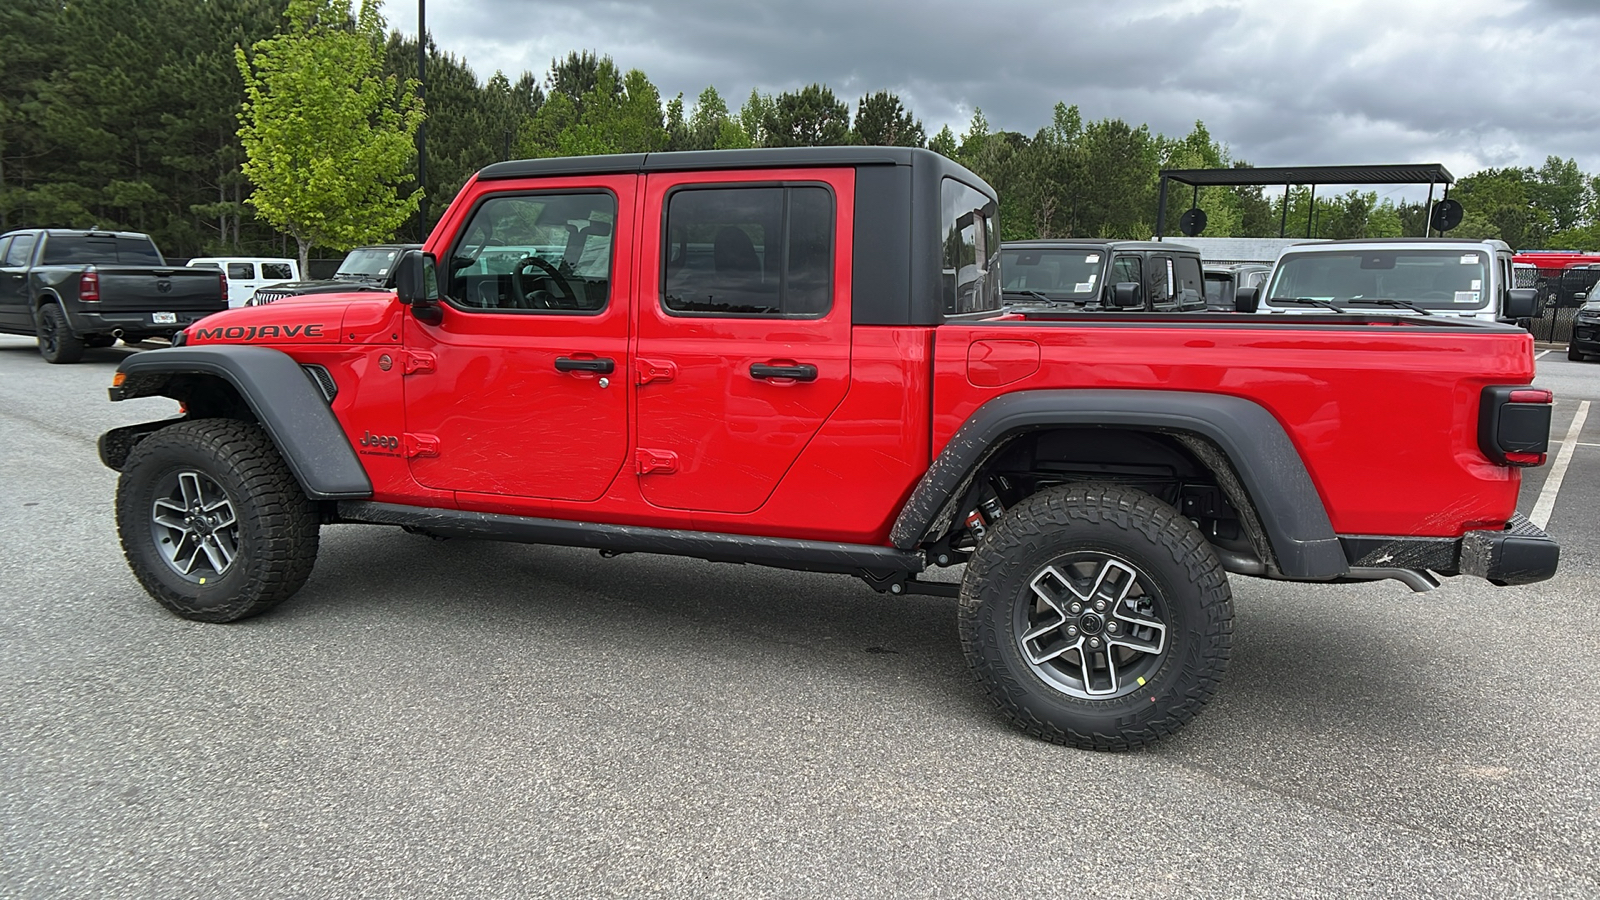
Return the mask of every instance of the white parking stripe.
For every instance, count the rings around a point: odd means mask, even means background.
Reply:
[[[1563,441],[1550,473],[1545,482],[1529,519],[1541,529],[1545,527],[1553,511],[1554,504],[1588,413],[1590,402],[1586,400],[1580,403],[1566,437]]]
[[[1537,360],[1541,358],[1552,351],[1549,348],[1536,354],[1535,359]]]

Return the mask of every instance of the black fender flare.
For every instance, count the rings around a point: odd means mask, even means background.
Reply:
[[[1335,578],[1348,574],[1348,562],[1319,495],[1296,448],[1277,419],[1260,405],[1239,397],[1210,393],[1137,389],[1025,390],[996,397],[979,407],[957,431],[916,486],[890,532],[891,542],[900,549],[909,549],[938,536],[930,533],[948,526],[979,465],[1013,433],[1053,427],[1098,427],[1134,429],[1200,437],[1216,445],[1227,458],[1255,509],[1283,577],[1313,580]]]
[[[307,494],[314,499],[368,499],[372,494],[371,481],[327,401],[293,357],[273,348],[233,345],[164,348],[137,353],[124,359],[117,369],[125,378],[120,386],[109,389],[112,401],[162,394],[171,376],[187,374],[212,375],[233,386],[268,434]]]

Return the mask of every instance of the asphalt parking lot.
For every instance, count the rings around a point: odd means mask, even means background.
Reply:
[[[1421,595],[1392,582],[1352,586],[1289,585],[1235,577],[1235,654],[1221,694],[1181,735],[1140,753],[1094,754],[1039,743],[1008,728],[969,677],[956,636],[954,600],[881,596],[852,579],[639,555],[604,561],[591,551],[448,542],[367,526],[329,527],[309,586],[271,615],[226,627],[187,622],[160,611],[127,572],[111,520],[115,474],[98,464],[93,439],[106,428],[170,414],[170,400],[107,403],[104,390],[125,349],[92,350],[80,366],[47,366],[24,339],[0,337],[0,895],[11,896],[1109,897],[1399,896],[1594,897],[1600,894],[1600,541],[1600,364],[1569,363],[1559,349],[1540,358],[1539,383],[1557,391],[1551,462],[1526,477],[1520,509],[1546,518],[1564,553],[1561,573],[1541,585],[1498,589],[1464,577]]]

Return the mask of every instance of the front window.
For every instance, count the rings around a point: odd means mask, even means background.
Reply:
[[[1005,299],[1016,301],[1045,299],[1057,302],[1089,303],[1097,299],[1104,267],[1104,254],[1098,250],[1084,249],[1061,249],[1007,248],[1001,254],[1001,267]]]
[[[391,272],[401,252],[399,248],[365,248],[351,251],[339,265],[334,277],[341,280],[383,280]]]
[[[943,311],[948,315],[995,310],[1001,306],[1001,267],[996,201],[974,188],[950,178],[944,178],[941,190],[941,210]]]
[[[1343,250],[1285,254],[1277,266],[1266,295],[1266,304],[1290,308],[1306,308],[1313,304],[1286,303],[1282,300],[1315,300],[1361,307],[1412,304],[1426,309],[1467,311],[1484,308],[1489,301],[1487,255],[1469,250],[1406,248],[1400,249]]]
[[[545,312],[592,313],[605,309],[609,298],[616,205],[615,196],[605,192],[566,194],[538,194],[491,197],[477,209],[448,258],[448,296],[463,308]]]

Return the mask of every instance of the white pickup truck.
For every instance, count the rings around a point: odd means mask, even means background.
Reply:
[[[1499,240],[1472,241],[1443,238],[1403,238],[1314,242],[1292,246],[1281,254],[1260,290],[1242,289],[1236,293],[1236,310],[1280,314],[1368,311],[1435,315],[1501,321],[1512,320],[1507,303],[1515,289],[1511,247]]]

